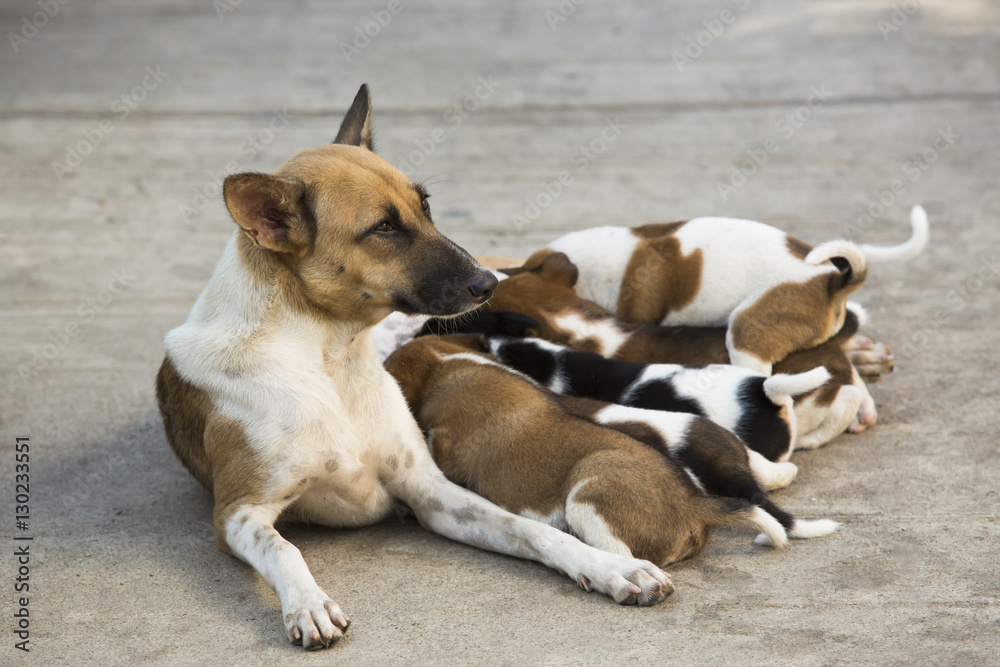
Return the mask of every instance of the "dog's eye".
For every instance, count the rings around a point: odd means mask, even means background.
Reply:
[[[423,211],[426,216],[430,217],[430,208],[428,200],[428,197],[424,197],[421,202]]]
[[[373,232],[382,233],[390,233],[395,231],[395,228],[389,220],[383,220],[371,229]]]

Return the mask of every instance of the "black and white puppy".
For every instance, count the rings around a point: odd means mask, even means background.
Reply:
[[[596,353],[579,352],[539,339],[523,339],[486,335],[483,347],[501,362],[527,375],[556,393],[595,399],[627,406],[693,414],[705,417],[734,433],[750,448],[771,461],[786,461],[795,447],[797,431],[792,397],[814,390],[830,378],[830,373],[823,366],[795,375],[780,374],[769,377],[746,368],[719,364],[696,367],[671,364],[645,364],[608,359]]]

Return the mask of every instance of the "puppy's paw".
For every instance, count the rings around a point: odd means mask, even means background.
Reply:
[[[868,338],[861,336],[855,336],[845,349],[851,362],[866,381],[874,382],[881,379],[881,375],[891,373],[894,369],[895,359],[890,349],[883,343],[874,343]],[[859,338],[863,340],[856,346],[850,345]]]
[[[873,411],[867,414],[862,410],[856,415],[847,429],[847,432],[853,434],[858,434],[865,431],[877,422],[877,414]]]
[[[847,432],[854,434],[863,432],[876,423],[878,418],[877,410],[873,399],[869,396],[865,396],[861,403],[857,413],[848,427]]]
[[[301,596],[283,612],[286,633],[292,644],[302,646],[308,650],[328,648],[341,639],[351,622],[323,589],[317,589]]]
[[[577,578],[578,583],[587,590],[596,590],[609,596],[619,604],[626,605],[636,604],[643,606],[657,604],[673,593],[674,589],[669,575],[648,561],[602,552],[603,563],[596,563],[595,571],[588,573],[581,573]]]
[[[771,476],[766,480],[762,481],[758,480],[764,490],[769,491],[781,489],[788,487],[796,477],[798,472],[798,466],[791,462],[779,462],[772,464]]]

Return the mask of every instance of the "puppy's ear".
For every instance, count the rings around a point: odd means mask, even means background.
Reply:
[[[364,83],[359,90],[350,108],[342,121],[340,128],[333,143],[364,147],[374,152],[371,125],[371,103],[368,85]]]
[[[304,201],[305,185],[300,182],[259,173],[241,173],[228,176],[223,184],[223,194],[226,205],[235,221],[255,244],[275,252],[299,254],[310,249],[314,236],[314,230]]]
[[[527,272],[534,271],[540,267],[546,257],[550,256],[554,251],[546,248],[535,252],[529,256],[522,266],[500,269],[499,271],[508,275],[512,276]]]
[[[542,279],[547,282],[561,284],[571,288],[574,287],[578,279],[579,273],[578,268],[573,264],[565,253],[557,252],[549,255],[543,260],[537,271]]]

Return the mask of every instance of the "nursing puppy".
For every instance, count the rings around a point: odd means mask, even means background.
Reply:
[[[419,337],[390,356],[385,365],[398,382],[426,438],[435,460],[447,477],[519,515],[531,517],[580,536],[585,543],[624,556],[635,556],[663,565],[697,554],[702,549],[711,526],[748,522],[766,534],[760,541],[783,547],[788,535],[778,520],[758,505],[739,499],[708,496],[670,459],[619,431],[598,425],[569,412],[556,398],[529,379],[483,355],[437,337]]]
[[[670,580],[651,563],[598,550],[545,524],[517,516],[448,481],[435,464],[399,388],[378,360],[370,334],[372,326],[394,311],[457,316],[489,299],[497,279],[434,227],[425,191],[372,151],[368,86],[362,86],[332,145],[300,152],[271,175],[254,173],[229,175],[223,186],[224,200],[237,226],[214,273],[185,322],[165,337],[166,356],[157,378],[157,397],[169,444],[187,468],[215,496],[214,522],[219,548],[251,564],[278,594],[287,639],[308,648],[324,648],[341,639],[350,621],[314,579],[300,552],[274,529],[278,519],[299,520],[330,527],[369,525],[387,518],[401,502],[411,508],[425,528],[467,544],[541,562],[622,603],[651,604],[663,599]]]
[[[637,228],[599,227],[564,235],[530,257],[524,267],[530,269],[554,252],[564,252],[579,269],[578,295],[593,301],[625,322],[693,326],[726,326],[726,344],[730,362],[769,375],[773,364],[796,351],[816,346],[838,332],[843,325],[846,299],[865,281],[868,261],[903,260],[919,254],[928,240],[928,222],[924,210],[916,205],[911,212],[912,237],[906,243],[892,247],[858,245],[844,240],[831,241],[814,248],[773,227],[754,221],[712,217],[697,218],[687,222],[645,225]]]
[[[796,423],[792,400],[793,396],[814,390],[829,379],[830,373],[822,366],[800,374],[768,377],[744,368],[720,364],[698,367],[667,364],[643,364],[608,359],[595,353],[577,352],[541,339],[485,336],[484,349],[502,363],[525,374],[556,393],[578,396],[634,407],[689,413],[705,417],[734,433],[749,447],[771,461],[786,461],[796,444]]]
[[[674,327],[651,324],[640,325],[623,323],[594,302],[578,296],[574,289],[578,279],[577,268],[564,253],[552,253],[531,269],[502,269],[513,274],[499,284],[489,305],[495,322],[501,312],[510,311],[528,316],[535,324],[521,324],[524,332],[579,351],[594,352],[610,358],[641,363],[701,365],[729,363],[725,329],[720,327]],[[798,424],[798,448],[812,448],[823,444],[846,430],[859,433],[876,422],[877,413],[869,392],[853,363],[859,364],[872,380],[892,370],[894,361],[888,348],[856,334],[867,313],[856,304],[848,303],[841,331],[816,347],[793,353],[774,365],[774,373],[797,374],[823,365],[831,373],[830,379],[812,392],[795,397],[795,411]],[[431,320],[426,328],[443,329],[459,326],[452,322]],[[513,334],[510,323],[505,318],[494,333]],[[474,320],[460,323],[488,333],[489,323],[477,324]]]
[[[699,487],[711,494],[745,499],[759,506],[777,519],[793,539],[824,536],[836,531],[839,524],[829,520],[808,521],[797,519],[774,505],[763,491],[786,487],[795,478],[798,468],[791,462],[772,462],[746,447],[734,434],[707,419],[693,415],[622,406],[584,398],[561,395],[558,400],[576,414],[626,433],[679,463]]]

